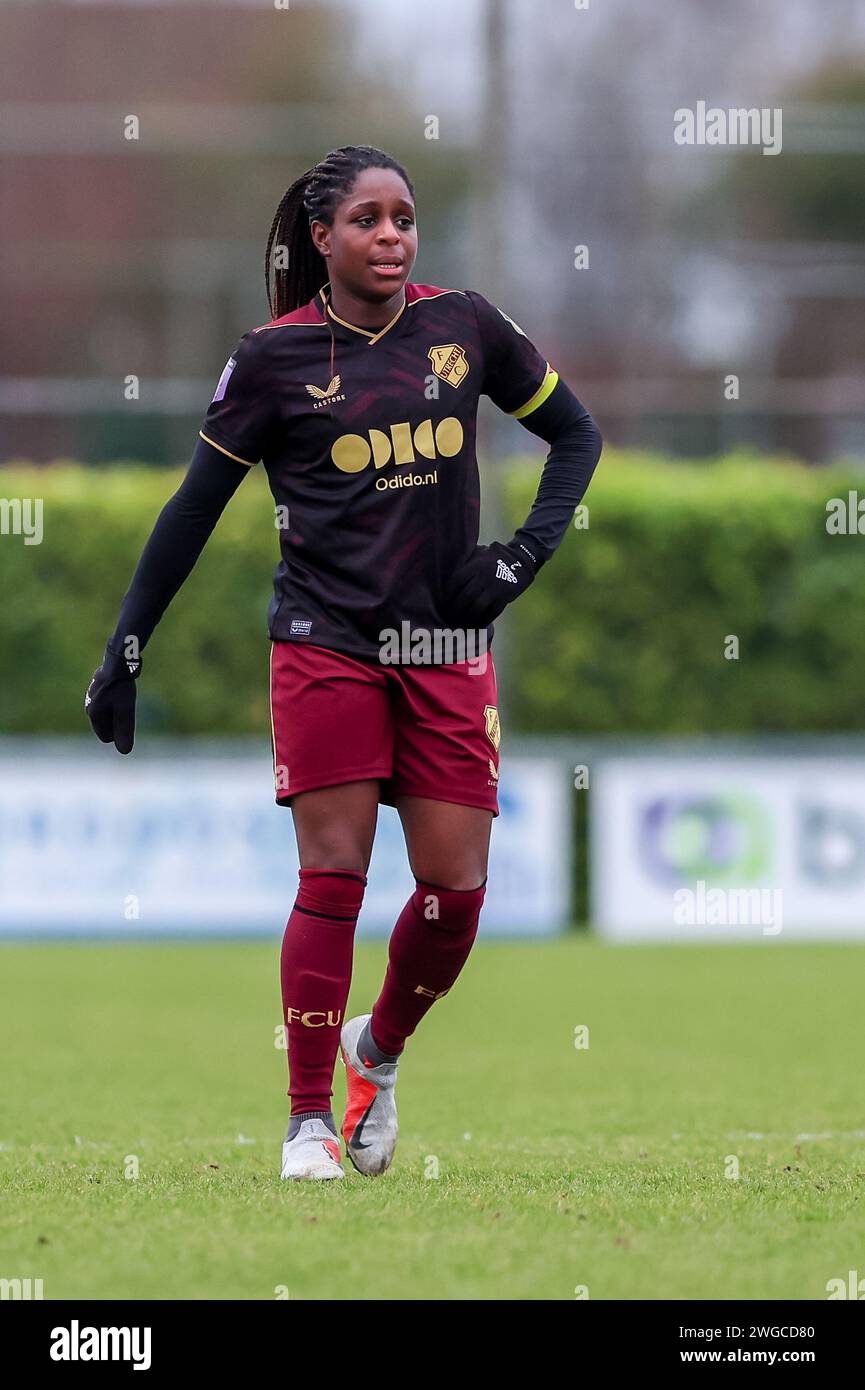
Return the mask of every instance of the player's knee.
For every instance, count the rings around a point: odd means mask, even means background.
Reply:
[[[331,871],[340,870],[346,872],[366,873],[368,865],[368,856],[364,847],[338,835],[325,834],[304,843],[300,858],[300,867]]]
[[[441,886],[450,892],[475,892],[485,885],[485,876],[474,873],[462,876],[450,875]]]
[[[469,892],[477,890],[485,885],[487,876],[487,864],[468,862],[462,865],[452,863],[428,866],[431,872],[419,873],[415,868],[415,876],[418,883],[429,883],[451,892]]]

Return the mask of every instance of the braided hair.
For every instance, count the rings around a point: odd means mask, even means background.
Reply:
[[[350,193],[359,174],[367,168],[392,169],[404,180],[414,200],[414,189],[404,168],[395,160],[379,149],[363,145],[337,148],[299,177],[285,193],[276,211],[270,231],[265,256],[266,289],[272,317],[276,319],[306,304],[328,278],[325,260],[316,249],[309,228],[314,219],[332,227],[336,207]],[[273,265],[271,255],[275,246],[287,253],[288,265]],[[274,283],[271,293],[271,269]]]

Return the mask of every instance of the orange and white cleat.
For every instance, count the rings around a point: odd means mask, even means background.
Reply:
[[[371,1014],[354,1017],[344,1025],[341,1034],[341,1056],[346,1069],[347,1099],[342,1131],[348,1157],[357,1171],[365,1175],[378,1175],[386,1171],[392,1161],[398,1135],[398,1126],[395,1093],[397,1062],[368,1065],[358,1053],[358,1042]]]
[[[281,1178],[295,1180],[319,1180],[344,1179],[345,1175],[342,1165],[339,1141],[324,1122],[317,1118],[310,1118],[301,1123],[296,1135],[282,1144],[282,1157]]]

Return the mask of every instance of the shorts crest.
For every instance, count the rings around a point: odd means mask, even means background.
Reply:
[[[495,749],[498,750],[500,743],[500,722],[497,707],[492,705],[487,705],[484,709],[484,716],[487,736]]]

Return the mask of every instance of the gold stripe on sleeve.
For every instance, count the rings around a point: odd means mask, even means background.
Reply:
[[[199,429],[199,436],[207,443],[232,459],[243,464],[248,467],[254,467],[258,461],[251,462],[235,455],[214,441],[209,438]]]
[[[540,406],[551,394],[559,380],[558,373],[547,364],[546,375],[540,387],[522,407],[510,413],[515,419],[522,419]]]

